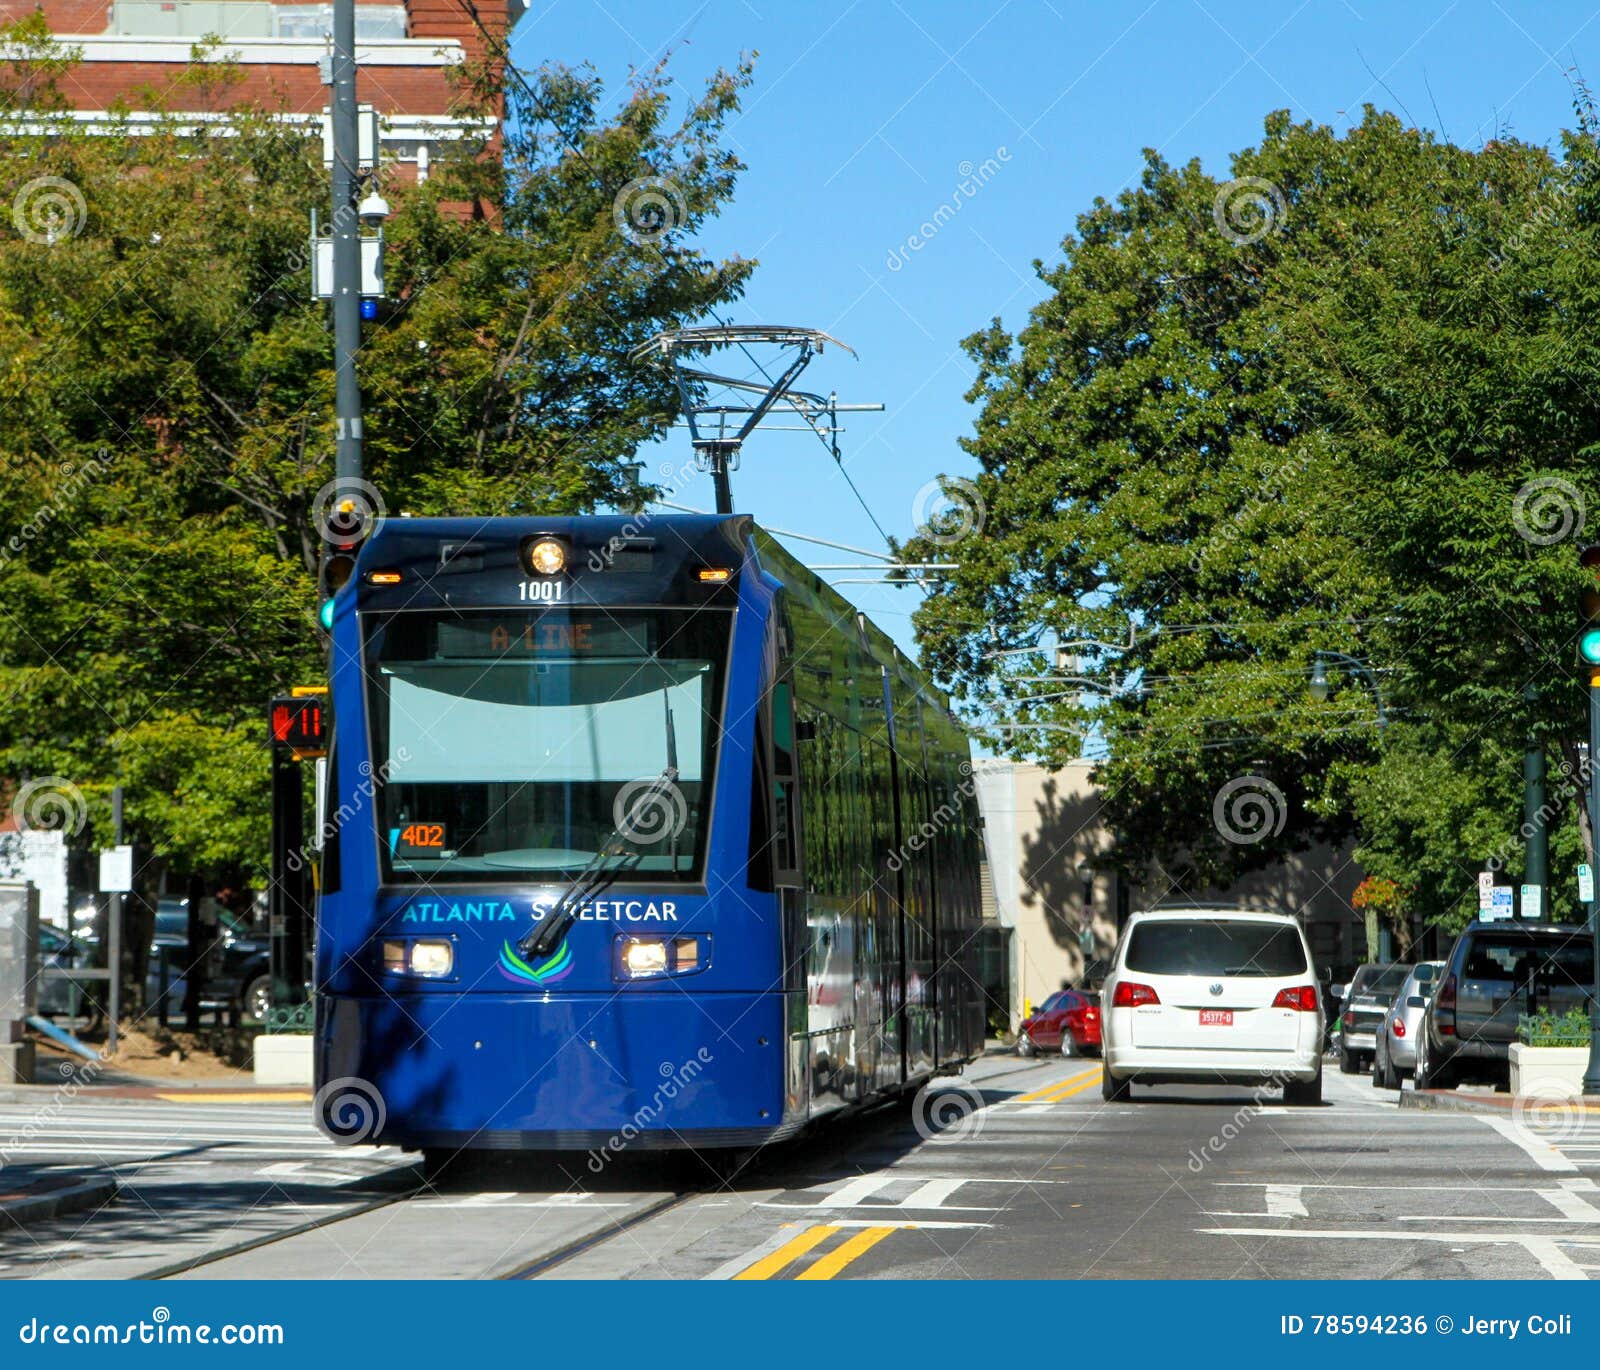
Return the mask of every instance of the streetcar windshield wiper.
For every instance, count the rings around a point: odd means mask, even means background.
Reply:
[[[675,765],[670,764],[634,798],[627,811],[601,842],[591,858],[572,880],[546,916],[519,942],[519,952],[526,957],[543,957],[557,946],[585,904],[599,897],[625,872],[637,867],[644,853],[629,837],[636,815],[661,802],[676,782],[678,772]]]

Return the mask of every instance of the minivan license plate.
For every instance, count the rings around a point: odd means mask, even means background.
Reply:
[[[1233,1011],[1224,1009],[1200,1009],[1199,1014],[1199,1025],[1232,1026],[1234,1017]]]

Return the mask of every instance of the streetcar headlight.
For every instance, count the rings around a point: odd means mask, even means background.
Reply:
[[[566,549],[562,543],[553,539],[540,539],[534,543],[529,550],[528,557],[530,568],[536,573],[542,575],[552,575],[560,573],[564,568],[566,560]]]
[[[695,974],[705,969],[711,958],[710,938],[706,935],[667,937],[639,936],[622,934],[616,937],[613,967],[614,977],[619,980]]]
[[[412,944],[410,963],[412,974],[438,976],[448,975],[453,969],[453,943],[443,940],[419,940]]]
[[[633,939],[624,944],[622,961],[625,971],[632,976],[642,976],[665,973],[668,965],[667,944],[663,939]]]

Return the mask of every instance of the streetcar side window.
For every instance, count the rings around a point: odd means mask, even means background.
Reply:
[[[775,684],[772,691],[773,814],[775,881],[781,885],[797,885],[799,860],[797,833],[797,790],[794,743],[792,684],[783,679]]]
[[[763,711],[758,710],[754,735],[750,804],[750,839],[747,866],[747,882],[752,890],[770,892],[774,889],[772,852],[773,826],[768,796],[771,792],[768,763],[766,722]]]

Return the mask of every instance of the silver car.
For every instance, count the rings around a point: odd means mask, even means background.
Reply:
[[[1376,1034],[1372,1083],[1375,1088],[1400,1089],[1403,1078],[1414,1073],[1416,1061],[1416,1045],[1425,1010],[1441,978],[1444,964],[1441,960],[1417,963],[1411,969],[1398,993],[1386,1012]]]

